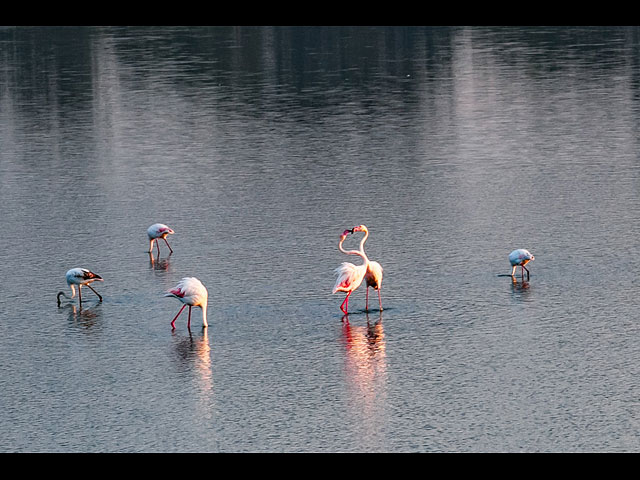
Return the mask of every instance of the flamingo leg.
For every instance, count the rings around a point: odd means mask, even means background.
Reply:
[[[348,312],[348,301],[349,297],[352,292],[348,292],[346,297],[340,307],[343,313],[347,314]],[[344,307],[346,308],[343,308]]]
[[[100,300],[101,303],[103,299],[102,297],[91,285],[87,284],[87,287],[91,289],[98,297]]]
[[[165,242],[171,253],[173,253],[173,250],[172,249],[168,243],[169,242],[165,239],[167,238],[163,238],[163,239]]]
[[[158,255],[158,257],[160,256],[160,252],[159,243],[156,238],[156,243]]]
[[[78,297],[79,305],[81,305],[82,301],[81,291],[82,285],[78,285]]]
[[[178,313],[174,318],[171,323],[172,328],[175,329],[175,322],[178,317],[182,312],[187,305],[185,304],[184,304]]]
[[[384,310],[383,309],[381,302],[381,291],[380,293],[381,288],[378,289],[379,303],[380,311]]]
[[[365,310],[368,311],[368,302],[369,290],[369,286],[367,286],[366,291],[366,301]]]
[[[188,315],[188,328],[190,331],[190,326],[191,312],[192,306],[189,306]]]
[[[528,269],[523,265],[523,269],[527,271],[527,279],[528,281],[530,277],[530,273]]]

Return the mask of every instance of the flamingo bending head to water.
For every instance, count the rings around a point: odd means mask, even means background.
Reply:
[[[167,292],[164,296],[177,298],[183,305],[179,312],[173,319],[171,323],[172,328],[175,329],[175,322],[186,306],[189,306],[188,329],[190,329],[190,325],[191,311],[192,307],[197,307],[201,308],[202,312],[203,327],[208,328],[207,317],[208,292],[201,281],[194,277],[185,277],[173,288]]]
[[[68,298],[75,298],[76,293],[75,288],[76,284],[78,287],[78,302],[80,306],[82,302],[81,289],[84,284],[95,293],[102,303],[102,296],[89,284],[95,281],[103,281],[103,278],[99,275],[84,268],[72,268],[66,272],[66,281],[70,288],[72,293],[71,297],[68,297],[65,292],[61,291],[57,294],[57,303],[59,307],[61,303],[60,296],[64,296]]]
[[[160,249],[158,240],[161,238],[164,240],[171,253],[174,253],[168,242],[165,238],[170,234],[175,234],[174,230],[164,224],[157,223],[150,226],[147,231],[150,243],[149,249],[149,253],[153,252],[152,251],[154,242],[156,242],[158,257],[160,254]]]
[[[527,279],[529,279],[530,273],[526,266],[529,262],[535,259],[534,255],[525,249],[516,249],[509,254],[509,260],[512,266],[511,276],[513,277],[515,273],[517,266],[521,266],[521,274],[523,278],[525,269],[527,272]]]

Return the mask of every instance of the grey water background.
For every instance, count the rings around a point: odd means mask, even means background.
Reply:
[[[7,27],[0,29],[0,452],[534,452],[639,451],[640,354],[638,318],[640,194],[640,29],[633,27]],[[331,294],[336,266],[349,259],[336,250],[339,233],[360,223],[369,226],[368,255],[383,265],[382,311],[364,312],[364,287],[351,296],[348,319],[338,310],[344,296]],[[172,332],[169,324],[181,304],[161,294],[184,276],[198,276],[209,290],[208,330],[195,308],[189,333],[184,312]],[[82,310],[71,302],[56,306],[56,292],[67,289],[64,272],[79,265],[105,277],[96,287],[104,302],[85,289]],[[174,254],[148,255],[145,229],[155,221],[171,225]],[[535,256],[529,281],[500,276],[511,271],[506,255],[515,248],[528,248]]]

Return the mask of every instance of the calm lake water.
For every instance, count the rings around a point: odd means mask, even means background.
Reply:
[[[0,451],[9,452],[617,452],[640,451],[640,325],[638,320],[640,205],[640,28],[486,28],[258,27],[70,28],[0,28],[0,195],[2,234],[0,253]],[[382,311],[364,312],[364,286],[351,295],[348,319],[339,310],[344,294],[331,295],[335,269],[342,261],[361,262],[337,251],[338,234],[361,223],[371,230],[366,253],[383,265]],[[200,310],[194,309],[189,332],[185,313],[170,327],[181,303],[162,294],[185,276],[197,276],[209,289],[208,329],[202,329]],[[85,288],[83,309],[68,301],[57,307],[56,293],[67,288],[64,272],[79,265],[104,276],[96,286],[104,301]],[[157,221],[171,225],[173,255],[149,256],[146,228]],[[511,280],[508,253],[526,247],[536,256],[529,281]],[[344,243],[355,249],[360,236]]]

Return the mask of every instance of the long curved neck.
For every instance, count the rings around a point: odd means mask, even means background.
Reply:
[[[363,258],[368,262],[368,258],[365,253],[364,249],[364,245],[368,238],[369,234],[368,230],[365,231],[365,235],[362,239],[360,243],[360,251],[362,254]]]
[[[207,318],[207,311],[208,301],[205,301],[203,305],[202,306],[202,311],[203,327],[208,327]]]
[[[59,307],[61,303],[60,297],[62,296],[69,299],[73,299],[75,297],[76,293],[75,288],[73,284],[68,285],[70,286],[72,293],[71,297],[68,296],[64,291],[60,291],[57,295],[57,301]]]
[[[365,253],[364,250],[364,243],[366,240],[366,236],[368,236],[368,232],[367,234],[363,239],[360,244],[360,249],[358,250],[350,250],[348,251],[343,248],[343,244],[344,240],[343,238],[339,243],[338,247],[341,252],[346,254],[349,255],[357,255],[363,258],[363,260],[367,263],[369,262],[368,258]]]

